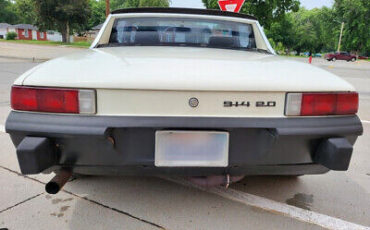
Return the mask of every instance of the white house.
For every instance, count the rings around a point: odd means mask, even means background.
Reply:
[[[51,41],[62,42],[62,34],[56,31],[52,30],[49,30],[45,33],[47,33],[47,40]],[[74,41],[74,37],[72,36],[70,36],[70,42],[73,42]]]
[[[21,24],[13,25],[6,23],[0,23],[0,39],[5,39],[8,32],[16,32],[17,34],[17,39],[22,40],[34,40],[49,41],[53,41],[62,42],[62,36],[60,32],[50,30],[46,32],[39,31],[38,28],[32,25],[28,24]],[[73,36],[71,36],[69,41],[73,42]]]
[[[9,29],[11,26],[10,24],[6,23],[0,23],[0,39],[5,39],[7,33],[10,32]]]

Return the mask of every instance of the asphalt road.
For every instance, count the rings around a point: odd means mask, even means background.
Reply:
[[[87,177],[79,178],[68,183],[63,191],[53,197],[44,193],[44,185],[53,175],[42,175],[26,177],[20,175],[14,148],[7,134],[0,130],[0,228],[19,229],[162,229],[308,229],[319,229],[323,226],[337,226],[330,229],[342,227],[342,229],[365,228],[370,225],[370,62],[360,62],[350,63],[338,61],[334,63],[319,59],[314,59],[314,65],[334,73],[353,84],[360,93],[360,117],[364,122],[364,134],[356,144],[350,168],[347,172],[330,172],[324,175],[304,176],[298,178],[280,177],[248,177],[239,183],[232,185],[229,190],[220,189],[204,191],[192,186],[176,183],[162,178],[118,177]],[[0,58],[0,128],[2,128],[9,110],[9,96],[11,84],[18,75],[38,64],[26,59]],[[331,221],[338,225],[324,225]],[[9,56],[17,51],[9,50]],[[298,61],[307,61],[299,58]],[[0,56],[4,56],[1,52],[0,46]]]

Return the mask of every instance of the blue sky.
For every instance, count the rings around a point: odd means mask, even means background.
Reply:
[[[204,7],[201,0],[170,0],[172,1],[172,5],[171,6],[176,7],[180,7],[199,8],[204,8]],[[333,0],[299,0],[301,1],[301,5],[307,8],[307,9],[311,9],[316,7],[329,6],[330,8],[331,4],[332,6]]]
[[[313,9],[311,8],[326,6],[331,7],[333,3],[333,0],[300,0],[302,6],[303,6],[308,9]]]

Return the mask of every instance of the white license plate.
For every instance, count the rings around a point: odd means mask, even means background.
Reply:
[[[229,149],[229,132],[196,131],[156,131],[155,156],[155,166],[160,167],[228,167]]]

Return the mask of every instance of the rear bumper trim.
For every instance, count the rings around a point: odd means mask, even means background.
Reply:
[[[303,118],[228,118],[206,117],[140,117],[124,116],[120,117],[112,116],[90,116],[43,114],[11,111],[6,123],[6,133],[18,132],[27,133],[49,134],[47,136],[65,135],[106,136],[109,128],[187,128],[212,129],[235,128],[258,128],[275,129],[278,135],[320,135],[339,134],[344,135],[349,134],[358,135],[362,135],[363,129],[360,119],[356,116],[331,117]]]
[[[225,174],[233,171],[234,175],[279,173],[286,174],[290,173],[289,166],[297,165],[297,171],[301,170],[299,165],[305,165],[304,173],[318,173],[329,169],[338,170],[347,170],[352,152],[352,148],[357,138],[363,131],[362,124],[357,116],[316,118],[216,118],[194,117],[122,117],[98,116],[57,115],[20,112],[12,111],[9,116],[6,123],[6,129],[17,149],[18,158],[23,173],[27,174],[51,170],[56,167],[80,168],[82,172],[103,174],[103,168],[112,167],[124,173],[137,173],[141,176],[140,172],[163,173],[171,174],[176,172],[183,175],[213,175],[217,173]],[[202,169],[198,167],[192,168],[155,167],[155,132],[161,130],[197,130],[220,131],[229,132],[229,153],[228,166],[216,169],[209,167]],[[113,170],[107,171],[113,173],[119,173]]]

